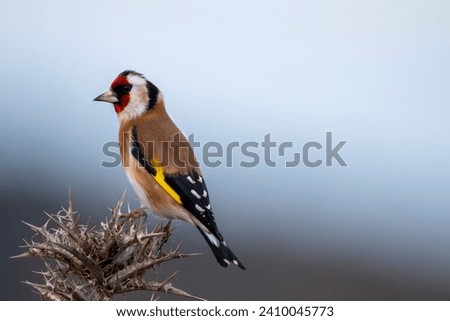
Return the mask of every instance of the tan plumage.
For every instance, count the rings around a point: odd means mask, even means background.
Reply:
[[[140,195],[139,197],[144,206],[150,209],[155,214],[164,218],[185,220],[194,224],[189,213],[161,187],[147,170],[130,154],[132,139],[132,131],[135,127],[137,139],[140,143],[145,158],[154,166],[162,165],[164,173],[173,174],[179,172],[186,175],[189,171],[195,170],[201,175],[198,165],[194,157],[187,155],[193,155],[192,147],[184,148],[180,151],[181,155],[180,159],[185,163],[185,167],[179,167],[175,166],[174,157],[174,152],[175,148],[170,148],[169,144],[173,142],[173,137],[180,135],[181,140],[187,143],[185,136],[178,129],[166,112],[163,99],[160,96],[153,109],[152,113],[146,113],[140,117],[133,119],[121,122],[119,130],[119,144],[123,167],[135,191],[141,188],[138,194],[144,193],[144,196]],[[192,160],[189,162],[185,161],[188,159]]]
[[[132,71],[123,71],[112,83],[110,90],[99,96],[95,100],[113,103],[120,121],[119,136],[120,151],[123,166],[133,188],[144,207],[156,215],[169,219],[179,219],[190,223],[197,227],[209,245],[219,263],[223,266],[228,266],[231,262],[244,269],[242,264],[227,246],[216,225],[209,199],[209,195],[200,169],[192,149],[185,137],[167,114],[162,93],[151,83],[140,74]]]

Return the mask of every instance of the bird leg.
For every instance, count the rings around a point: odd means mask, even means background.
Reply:
[[[123,217],[123,218],[131,220],[136,220],[142,217],[144,217],[144,222],[147,218],[147,214],[144,207],[143,209],[142,207],[133,210],[128,213],[120,215]]]

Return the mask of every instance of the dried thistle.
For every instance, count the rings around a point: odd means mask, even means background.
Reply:
[[[144,211],[140,209],[123,214],[121,210],[125,197],[125,192],[120,198],[115,208],[111,209],[112,215],[101,223],[101,228],[89,227],[89,223],[85,224],[79,224],[79,216],[73,210],[70,192],[68,208],[60,211],[56,214],[46,214],[49,218],[45,224],[40,227],[24,222],[28,226],[36,233],[29,242],[25,241],[25,252],[13,258],[39,257],[44,261],[45,270],[41,272],[35,272],[42,276],[44,283],[23,282],[33,287],[42,298],[52,300],[113,300],[115,295],[144,290],[155,292],[161,292],[196,299],[202,299],[174,287],[170,282],[177,273],[173,274],[163,282],[153,281],[145,281],[144,277],[147,271],[151,270],[165,262],[190,256],[197,254],[183,254],[179,252],[180,244],[174,250],[167,252],[163,251],[163,246],[169,239],[171,235],[170,222],[165,225],[157,225],[150,233],[145,223],[146,215]]]

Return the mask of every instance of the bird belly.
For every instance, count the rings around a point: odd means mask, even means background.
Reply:
[[[144,168],[134,159],[130,159],[129,166],[125,167],[124,168],[129,181],[141,204],[155,215],[167,219],[172,220],[177,219],[186,221],[192,223],[191,214],[172,198]]]

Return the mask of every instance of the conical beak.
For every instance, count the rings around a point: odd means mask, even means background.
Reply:
[[[104,102],[115,103],[119,102],[119,101],[116,95],[113,91],[109,90],[95,98],[94,101],[100,101]]]

